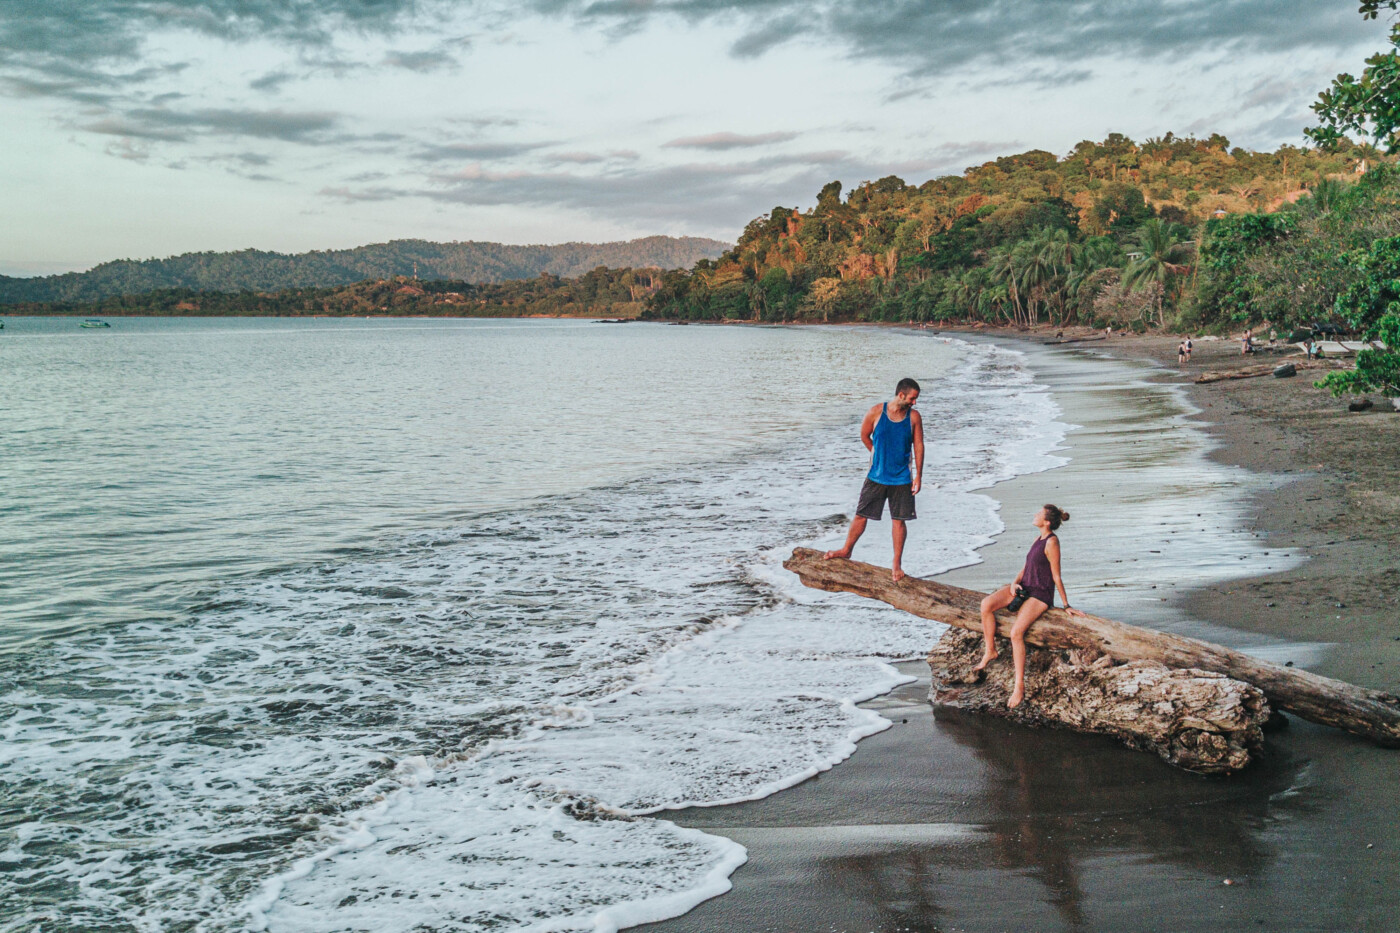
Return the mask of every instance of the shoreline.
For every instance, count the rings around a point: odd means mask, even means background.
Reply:
[[[919,680],[865,705],[892,719],[894,727],[862,741],[853,756],[831,772],[763,801],[706,812],[680,811],[674,821],[730,837],[750,848],[749,863],[732,876],[733,890],[676,919],[640,928],[666,933],[728,929],[890,931],[912,929],[1154,930],[1169,915],[1175,929],[1389,930],[1400,909],[1400,823],[1388,803],[1400,790],[1400,762],[1392,752],[1302,721],[1270,737],[1264,761],[1228,780],[1193,777],[1103,739],[1015,727],[929,707],[927,665],[913,662],[900,668]],[[1400,416],[1360,437],[1344,406],[1304,381],[1265,379],[1172,387],[1194,409],[1181,416],[1212,441],[1204,458],[1254,478],[1237,496],[1239,529],[1281,561],[1199,586],[1185,578],[1153,607],[1141,602],[1131,620],[1230,644],[1367,686],[1395,689],[1400,651],[1394,597],[1394,532],[1354,524],[1359,509],[1379,501],[1400,508],[1394,465],[1381,481],[1358,482],[1356,466],[1398,449]],[[983,587],[1020,563],[1015,515],[1063,484],[1057,470],[1024,476],[984,491],[1003,502],[1010,531],[982,550],[982,562],[938,578]],[[1059,360],[1107,359],[1136,366],[1150,383],[1182,383],[1173,370],[1176,338],[1147,335],[1037,351]],[[1229,368],[1233,341],[1199,341],[1192,369]],[[1072,433],[1070,463],[1090,467]]]

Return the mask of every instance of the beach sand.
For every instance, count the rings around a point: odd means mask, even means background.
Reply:
[[[1266,757],[1242,774],[1223,779],[1192,776],[1104,738],[1036,730],[930,707],[926,663],[903,665],[919,680],[869,704],[895,723],[861,743],[852,758],[802,785],[752,804],[678,812],[676,822],[724,835],[747,846],[750,860],[732,876],[734,889],[678,918],[638,929],[665,931],[993,931],[1400,930],[1400,753],[1298,719],[1269,736]],[[1141,382],[1183,382],[1201,369],[1240,365],[1235,343],[1200,341],[1187,375],[1175,373],[1175,338],[1149,336],[1027,352],[1076,429],[1066,440],[1069,465],[992,488],[1009,529],[980,553],[984,562],[939,578],[984,590],[1011,578],[1033,533],[1023,521],[1041,502],[1054,501],[1075,513],[1064,534],[1071,601],[1091,611],[1107,600],[1125,621],[1182,631],[1371,687],[1400,688],[1400,590],[1396,526],[1400,513],[1400,414],[1351,415],[1307,378],[1241,380],[1168,390]],[[1196,518],[1180,514],[1194,478],[1188,460],[1171,461],[1171,443],[1184,421],[1194,421],[1218,443],[1211,459],[1260,478],[1239,480],[1227,505]],[[1240,542],[1208,534],[1213,518],[1260,540],[1248,576],[1196,586],[1179,555],[1153,557],[1156,537],[1181,530],[1203,567],[1234,552]],[[1150,482],[1173,487],[1164,499],[1176,514],[1153,516]],[[1168,402],[1182,394],[1201,411],[1193,417]],[[1107,363],[1104,356],[1166,365]],[[1152,469],[1155,457],[1177,476]]]

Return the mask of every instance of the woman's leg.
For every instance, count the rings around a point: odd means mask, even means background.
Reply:
[[[1027,599],[1021,608],[1013,625],[1010,639],[1013,653],[1014,673],[1014,689],[1008,701],[1008,708],[1015,708],[1024,700],[1024,683],[1026,651],[1024,637],[1031,624],[1049,608],[1047,604],[1038,598],[1031,597]]]
[[[984,637],[984,656],[974,670],[981,670],[999,655],[996,649],[996,636],[997,624],[993,613],[1007,607],[1014,597],[1014,588],[1009,585],[999,589],[981,600],[981,618]]]

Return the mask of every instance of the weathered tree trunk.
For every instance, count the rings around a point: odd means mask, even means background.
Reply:
[[[1280,364],[1276,362],[1251,366],[1233,370],[1202,372],[1194,381],[1200,384],[1260,377],[1272,375],[1275,368]],[[1288,360],[1299,370],[1328,368],[1326,363],[1318,361]]]
[[[1014,679],[1010,650],[1006,650],[982,672],[972,670],[982,657],[982,636],[957,628],[949,628],[928,656],[933,677],[930,698],[935,704],[999,716],[1030,726],[1049,726],[1112,736],[1134,748],[1154,752],[1170,764],[1199,773],[1226,773],[1242,770],[1263,747],[1263,727],[1271,712],[1262,692],[1253,686],[1208,671],[1173,669],[1152,660],[1117,663],[1088,649],[1059,651],[1031,648],[1027,652],[1027,694],[1015,710],[1006,707]]]
[[[1173,668],[1189,668],[1219,673],[1259,688],[1273,706],[1308,720],[1362,735],[1386,747],[1400,747],[1400,697],[1271,663],[1197,639],[1149,630],[1090,615],[1071,616],[1060,609],[1048,610],[1027,632],[1027,643],[1054,649],[1089,649],[1118,661],[1152,660]],[[845,591],[887,602],[910,613],[980,633],[980,603],[984,594],[909,576],[894,584],[889,569],[842,559],[823,560],[821,552],[799,547],[783,566],[798,575],[806,586],[831,591]],[[1013,616],[1003,612],[998,614],[998,633],[1008,637]]]

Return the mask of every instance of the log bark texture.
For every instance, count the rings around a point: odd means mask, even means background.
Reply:
[[[1259,688],[1275,708],[1285,710],[1305,719],[1361,735],[1387,747],[1400,747],[1400,697],[1267,662],[1205,641],[1137,627],[1090,615],[1072,616],[1058,608],[1047,611],[1027,632],[1026,643],[1054,649],[1089,649],[1118,661],[1151,660],[1175,669],[1197,669],[1221,674]],[[878,599],[916,615],[980,633],[980,604],[983,593],[908,576],[894,584],[889,569],[842,559],[823,560],[821,552],[799,547],[783,566],[798,575],[806,586],[831,591],[843,591]],[[1007,637],[1014,617],[1002,611],[997,617],[999,634]]]
[[[1008,645],[982,673],[972,670],[982,656],[981,635],[950,627],[928,657],[933,676],[930,699],[937,705],[995,715],[1030,726],[1048,726],[1111,736],[1136,749],[1154,752],[1168,763],[1193,772],[1211,774],[1234,772],[1246,767],[1263,746],[1263,727],[1271,712],[1262,692],[1253,686],[1207,671],[1169,668],[1155,661],[1116,662],[1089,649],[1057,650],[1027,648],[1027,691],[1023,702],[1013,710],[1005,706],[1015,679]]]

